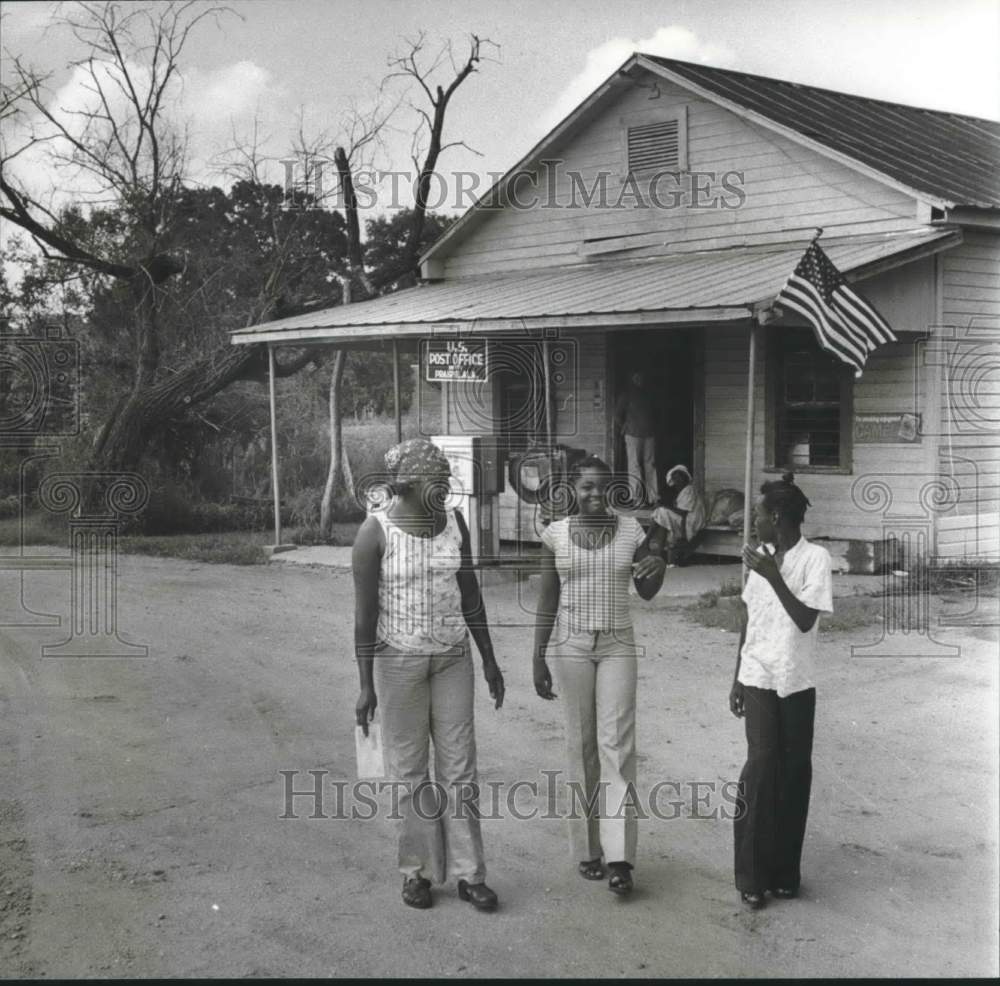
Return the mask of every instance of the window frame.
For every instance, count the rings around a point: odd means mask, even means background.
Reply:
[[[840,388],[839,392],[840,426],[839,443],[840,463],[836,465],[777,464],[776,460],[780,389],[784,364],[783,358],[788,349],[789,334],[794,333],[796,337],[809,336],[818,352],[823,352],[810,328],[798,325],[782,327],[769,327],[766,340],[765,389],[765,473],[781,473],[790,470],[796,473],[815,474],[852,475],[854,471],[853,459],[854,379],[853,371],[845,364],[838,367]]]

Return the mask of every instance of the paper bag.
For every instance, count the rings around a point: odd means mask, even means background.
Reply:
[[[356,725],[355,730],[357,771],[357,779],[382,779],[385,775],[385,766],[381,730],[379,722],[371,722],[368,727],[368,734],[366,738],[360,725]]]

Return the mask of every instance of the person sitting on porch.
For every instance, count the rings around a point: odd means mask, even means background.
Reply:
[[[615,427],[623,434],[625,444],[632,501],[638,508],[655,502],[659,496],[655,460],[655,428],[651,395],[644,387],[644,376],[637,371],[631,374],[630,385],[616,403],[614,414]]]
[[[635,719],[637,660],[629,602],[630,579],[643,599],[651,599],[661,587],[665,568],[663,558],[646,553],[643,529],[635,518],[613,513],[609,507],[610,467],[594,455],[577,462],[569,472],[574,503],[570,515],[550,524],[542,534],[541,582],[537,608],[533,665],[535,692],[545,700],[555,699],[547,657],[553,657],[556,684],[563,698],[566,735],[570,849],[583,878],[600,881],[606,874],[602,856],[610,869],[609,889],[620,896],[631,892],[637,841]]]
[[[668,565],[682,565],[688,560],[706,524],[706,509],[703,494],[693,482],[690,472],[685,465],[677,464],[668,471],[665,478],[668,491],[672,496],[672,501],[656,507],[652,515],[653,522],[661,531],[654,530],[649,538],[652,550],[666,550]]]
[[[504,680],[495,660],[479,585],[472,567],[469,532],[459,511],[446,508],[450,467],[443,451],[425,439],[411,439],[390,449],[385,458],[392,498],[383,509],[373,510],[358,531],[352,558],[356,594],[355,645],[361,683],[355,718],[366,734],[377,705],[381,705],[388,773],[401,787],[397,810],[403,816],[397,857],[403,877],[403,903],[416,908],[431,907],[431,880],[442,884],[449,875],[457,878],[459,896],[481,911],[495,910],[498,896],[484,883],[486,874],[478,808],[477,758],[474,731],[474,673],[468,637],[470,632],[481,654],[484,674],[497,710],[504,701]],[[429,743],[433,742],[435,783],[429,781]],[[448,806],[438,804],[438,791],[447,791]]]

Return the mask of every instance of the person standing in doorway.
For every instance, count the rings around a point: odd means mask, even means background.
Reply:
[[[658,486],[655,459],[655,426],[652,399],[641,372],[636,371],[631,374],[629,387],[623,392],[616,403],[614,418],[616,429],[624,436],[632,500],[635,506],[639,507],[655,503],[658,498]]]
[[[361,687],[355,710],[357,722],[366,733],[377,706],[381,707],[387,762],[392,779],[401,785],[397,810],[403,817],[397,857],[403,877],[402,899],[409,907],[431,907],[431,881],[442,884],[448,876],[456,878],[459,896],[481,911],[497,908],[497,896],[485,883],[486,872],[480,826],[474,718],[474,671],[469,642],[470,632],[481,655],[484,675],[496,709],[504,702],[504,679],[495,659],[479,585],[472,567],[469,533],[461,513],[446,507],[451,467],[441,449],[425,439],[412,439],[391,448],[385,458],[393,497],[383,509],[372,512],[359,529],[352,556],[356,595],[355,644]],[[430,743],[434,743],[434,783],[429,778]],[[438,804],[441,791],[447,792],[448,805]]]
[[[814,672],[819,612],[832,613],[832,579],[830,554],[801,535],[801,527],[809,502],[789,472],[781,480],[763,483],[755,508],[754,526],[758,547],[744,546],[742,558],[750,571],[742,596],[745,607],[735,675],[729,698],[731,713],[746,720],[747,759],[740,776],[734,825],[735,884],[745,905],[754,910],[763,907],[767,890],[776,898],[792,898],[798,895],[801,877],[800,863],[810,797],[812,770],[811,761],[816,698]]]

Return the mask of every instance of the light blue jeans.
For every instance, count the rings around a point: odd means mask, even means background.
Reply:
[[[559,632],[553,635],[556,641],[548,655],[556,689],[564,709],[566,734],[566,799],[571,853],[576,861],[604,858],[609,862],[624,861],[634,865],[637,840],[637,819],[633,804],[636,794],[635,707],[636,703],[637,661],[632,627],[615,631]]]
[[[383,644],[374,655],[374,677],[389,776],[400,783],[398,805],[402,819],[399,840],[399,869],[406,878],[420,876],[440,884],[448,878],[463,879],[471,884],[484,883],[486,874],[478,806],[476,751],[474,729],[474,669],[468,641],[439,654],[413,654]],[[429,774],[431,740],[434,748],[434,784]]]

